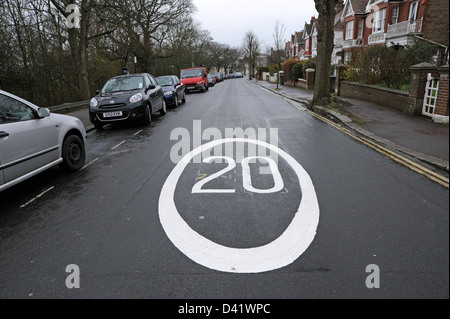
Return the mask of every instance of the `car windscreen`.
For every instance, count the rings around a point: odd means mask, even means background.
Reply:
[[[202,77],[203,75],[203,73],[201,69],[193,69],[189,70],[182,70],[181,73],[181,78],[183,79],[187,78]]]
[[[142,76],[129,76],[131,77],[127,77],[113,78],[107,81],[101,92],[102,93],[112,93],[126,91],[132,91],[140,89],[142,89],[144,85],[144,80]]]
[[[172,86],[174,85],[172,79],[173,78],[167,77],[159,77],[155,79],[157,80],[157,81],[160,86]]]

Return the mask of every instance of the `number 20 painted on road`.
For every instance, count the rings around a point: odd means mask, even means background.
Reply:
[[[269,157],[257,156],[242,158],[243,178],[243,183],[244,189],[250,192],[267,194],[270,193],[275,193],[281,191],[284,187],[284,183],[275,161]],[[224,159],[228,163],[227,167],[216,173],[215,173],[195,184],[192,189],[192,194],[211,193],[235,193],[235,189],[203,189],[203,186],[211,181],[232,170],[236,167],[236,163],[234,159],[226,156],[213,156],[215,157],[210,157],[203,160],[204,163],[210,163],[217,159]],[[274,186],[269,189],[258,189],[253,186],[250,171],[250,161],[257,159],[267,161],[274,180]]]
[[[290,264],[303,254],[314,239],[319,221],[319,206],[313,183],[307,173],[299,163],[287,153],[275,146],[261,141],[235,138],[236,139],[225,139],[213,141],[196,148],[184,157],[174,168],[163,185],[158,205],[160,222],[166,234],[175,246],[188,257],[199,264],[211,269],[225,272],[238,273],[257,273],[269,271],[284,267]],[[262,246],[249,248],[234,248],[221,245],[209,240],[192,229],[181,216],[175,203],[175,190],[182,174],[192,159],[196,156],[214,147],[226,143],[252,143],[278,153],[296,173],[301,190],[299,207],[290,224],[280,236],[272,242]],[[244,188],[256,192],[274,192],[283,186],[283,181],[274,161],[273,162],[268,158],[250,157],[242,160]],[[268,162],[275,180],[275,187],[265,190],[256,189],[252,186],[250,173],[249,162],[253,159],[263,159]],[[223,170],[211,176],[206,180],[195,185],[192,192],[212,192],[201,188],[213,178],[223,174]],[[225,171],[232,169],[237,165],[232,158],[226,158],[228,165]],[[216,157],[211,157],[204,161],[210,162]],[[235,190],[215,190],[221,192],[226,191],[231,192]],[[279,207],[274,207],[274,212],[278,211]]]

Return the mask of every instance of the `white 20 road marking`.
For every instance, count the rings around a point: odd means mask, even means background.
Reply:
[[[241,273],[257,273],[269,271],[284,267],[290,264],[303,254],[312,242],[315,236],[319,220],[319,207],[313,183],[305,170],[293,157],[277,147],[261,141],[244,139],[224,139],[207,143],[195,149],[185,156],[175,167],[167,179],[162,189],[159,201],[159,213],[160,221],[166,234],[176,247],[192,260],[208,268],[224,272]],[[183,219],[177,209],[174,199],[175,192],[177,184],[186,167],[194,157],[213,147],[227,143],[252,143],[266,148],[279,154],[292,167],[296,174],[301,188],[301,200],[297,211],[290,224],[283,233],[271,243],[258,247],[241,249],[227,247],[213,242],[194,231]]]

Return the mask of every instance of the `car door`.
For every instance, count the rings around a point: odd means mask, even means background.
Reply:
[[[176,88],[176,92],[178,97],[181,98],[184,96],[184,86],[181,82],[176,76],[174,79],[175,80]]]
[[[37,115],[37,111],[30,106],[10,96],[0,94],[0,160],[1,164],[0,169],[3,176],[3,183],[7,183],[56,161],[59,159],[59,151],[57,133],[57,127],[49,117],[41,118]]]
[[[157,82],[151,75],[147,75],[147,79],[149,82],[149,84],[153,84],[156,88],[149,90],[149,96],[152,106],[152,113],[157,111],[161,109],[162,108],[162,104],[160,92],[161,91],[163,91]],[[162,93],[162,98],[164,98],[164,96]]]
[[[155,90],[156,94],[155,97],[156,98],[155,105],[157,102],[158,108],[157,106],[157,110],[161,109],[163,106],[164,98],[164,94],[162,88],[158,83],[154,77],[150,75],[149,77],[152,83],[153,84],[154,84],[156,88]]]

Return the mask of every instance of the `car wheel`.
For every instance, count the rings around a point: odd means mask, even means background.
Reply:
[[[178,108],[179,106],[178,94],[177,96],[176,94],[174,98],[175,100],[175,108]]]
[[[151,107],[150,105],[147,105],[144,111],[144,113],[143,124],[147,126],[151,124],[152,120]]]
[[[186,93],[184,92],[183,94],[182,103],[185,104],[186,102]]]
[[[62,154],[63,162],[59,165],[62,169],[68,172],[73,172],[78,170],[82,168],[85,162],[86,153],[84,144],[82,140],[79,136],[75,135],[70,135],[64,140],[62,150]]]
[[[161,110],[160,109],[160,113],[161,115],[165,115],[167,112],[167,107],[164,99],[162,103],[163,103]]]

